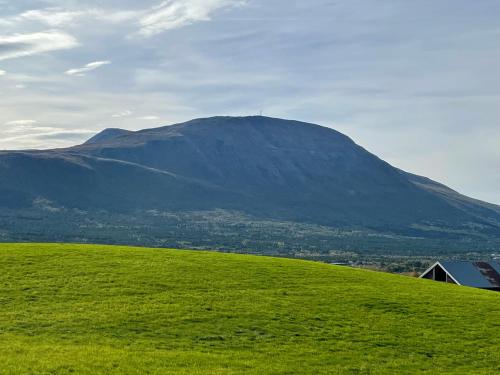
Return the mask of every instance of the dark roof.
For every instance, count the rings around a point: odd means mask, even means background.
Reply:
[[[439,261],[431,269],[437,264],[441,265],[445,270],[458,284],[468,286],[480,288],[500,288],[500,263],[496,261],[481,262],[477,261]]]

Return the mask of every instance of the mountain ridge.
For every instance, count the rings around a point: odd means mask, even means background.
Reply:
[[[0,205],[21,210],[31,209],[36,199],[43,198],[61,207],[92,212],[103,211],[129,216],[150,210],[170,212],[192,212],[208,210],[226,210],[244,213],[258,218],[300,222],[343,228],[357,228],[435,238],[440,233],[447,237],[456,232],[472,234],[459,237],[458,241],[468,241],[472,238],[500,238],[500,207],[466,197],[438,182],[400,170],[372,154],[338,131],[315,124],[259,116],[243,117],[220,116],[192,120],[188,122],[137,131],[106,129],[81,145],[56,150],[0,152]]]

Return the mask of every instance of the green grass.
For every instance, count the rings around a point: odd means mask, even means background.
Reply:
[[[238,373],[271,374],[336,374],[423,373],[492,374],[500,372],[500,293],[484,291],[387,274],[295,260],[203,252],[119,247],[68,245],[0,244],[0,374],[229,374]]]

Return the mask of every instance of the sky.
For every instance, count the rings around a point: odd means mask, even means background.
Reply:
[[[280,0],[100,0],[0,0],[0,149],[51,148],[78,144],[104,128],[117,127],[133,130],[161,126],[200,117],[219,115],[263,115],[313,122],[339,130],[370,151],[399,168],[437,180],[469,196],[500,205],[500,0],[314,0],[302,1]]]

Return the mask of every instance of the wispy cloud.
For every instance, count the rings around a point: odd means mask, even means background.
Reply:
[[[22,126],[31,125],[37,123],[37,121],[35,120],[28,120],[24,119],[22,120],[17,120],[9,121],[4,124],[7,126]]]
[[[161,118],[157,116],[141,116],[143,117],[139,117],[136,119],[143,120],[158,120]]]
[[[59,7],[52,7],[40,9],[31,9],[14,16],[0,18],[0,24],[11,27],[20,26],[30,23],[41,23],[56,28],[73,26],[83,19],[91,19],[106,23],[128,23],[138,29],[138,34],[143,37],[156,35],[165,31],[178,28],[201,21],[209,21],[214,12],[222,9],[246,4],[246,0],[165,0],[156,6],[142,9],[117,9],[94,7],[81,7],[72,10]]]
[[[68,130],[62,129],[59,129],[48,132],[40,133],[35,137],[41,140],[46,140],[69,141],[79,141],[84,140],[88,137],[95,134],[95,131],[80,129]]]
[[[54,130],[49,132],[34,133],[18,135],[2,139],[0,145],[4,144],[8,145],[14,143],[22,147],[19,148],[30,149],[34,148],[41,149],[47,149],[61,147],[66,147],[70,143],[80,143],[86,140],[90,137],[95,134],[95,131],[81,130]],[[4,149],[9,149],[8,146]]]
[[[69,24],[73,22],[77,19],[90,13],[87,11],[68,11],[58,8],[45,8],[47,9],[34,10],[30,10],[23,13],[16,17],[17,20],[36,21],[46,24],[53,27],[60,27]]]
[[[197,22],[202,21],[209,21],[212,13],[220,9],[243,4],[245,2],[238,0],[167,0],[151,10],[149,13],[141,17],[139,21],[141,26],[139,34],[146,37],[158,34],[168,30],[177,28]]]
[[[4,70],[0,70],[0,76],[3,76],[7,74],[8,73]]]
[[[2,132],[6,134],[11,138],[14,137],[23,137],[26,135],[33,135],[39,133],[45,133],[49,132],[49,133],[60,130],[59,128],[45,126],[41,126],[35,125],[35,123],[31,124],[26,124],[18,125],[14,126],[12,125]]]
[[[95,7],[91,8],[86,7],[77,9],[69,10],[57,7],[50,8],[28,10],[16,16],[4,19],[3,22],[10,25],[27,21],[33,21],[43,23],[53,27],[60,27],[72,25],[83,19],[93,19],[104,22],[119,23],[139,19],[147,10],[130,10],[108,9]],[[2,21],[0,18],[0,25]]]
[[[86,73],[99,68],[103,66],[111,64],[111,61],[96,61],[85,65],[84,67],[71,69],[66,71],[65,73],[66,75],[75,76],[84,76],[85,74]]]
[[[72,36],[64,32],[56,30],[49,30],[49,31],[25,34],[0,35],[0,61],[52,51],[74,48],[74,47],[79,46],[77,40]]]
[[[0,141],[0,145],[5,145],[8,149],[10,144],[17,144],[24,148],[31,148],[35,147],[40,148],[61,147],[66,146],[68,142],[75,143],[83,141],[95,133],[95,131],[84,129],[68,129],[61,127],[54,126],[38,125],[36,120],[16,120],[3,124],[7,127],[1,131],[3,135]]]
[[[136,22],[140,17],[144,15],[146,11],[142,10],[115,10],[111,11],[102,9],[95,9],[90,13],[94,18],[100,21],[114,23],[118,23],[129,22],[131,21]]]
[[[129,110],[124,110],[126,111],[119,112],[112,115],[111,117],[116,118],[127,117],[133,114],[133,112]]]

